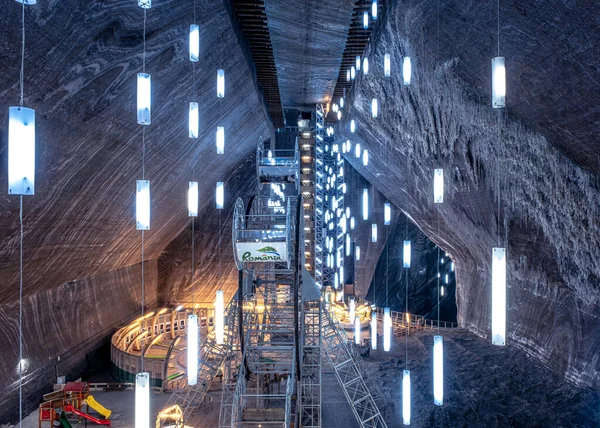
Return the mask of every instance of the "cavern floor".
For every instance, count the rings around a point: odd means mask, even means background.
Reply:
[[[434,406],[432,402],[431,350],[434,332],[422,331],[408,339],[409,365],[412,382],[412,425],[419,427],[596,427],[600,426],[600,395],[594,392],[577,388],[561,380],[559,376],[543,367],[519,350],[509,347],[502,348],[493,346],[483,339],[464,331],[442,331],[445,342],[445,398],[443,407]],[[388,404],[382,411],[389,427],[401,426],[401,374],[404,367],[404,338],[395,338],[391,352],[373,351],[365,360],[366,369],[377,379]],[[330,367],[324,366],[322,391],[323,399],[323,428],[358,428]],[[134,392],[95,393],[98,401],[113,411],[113,427],[133,427]],[[212,428],[218,425],[220,390],[216,384],[216,389],[210,393],[214,400],[188,423],[197,428]],[[153,413],[163,407],[169,395],[152,394]],[[37,411],[24,420],[23,428],[37,428]]]

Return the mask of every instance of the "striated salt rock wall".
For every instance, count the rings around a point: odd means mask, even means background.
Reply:
[[[398,2],[392,6],[385,22],[366,52],[372,64],[382,65],[384,52],[392,53],[393,77],[384,80],[381,68],[374,68],[374,72],[357,77],[339,133],[370,150],[370,166],[364,167],[352,156],[346,158],[358,171],[404,212],[456,261],[458,320],[466,328],[484,337],[490,334],[491,274],[491,249],[499,243],[508,249],[508,283],[507,344],[519,347],[574,383],[600,389],[599,329],[600,271],[596,258],[600,251],[600,230],[598,226],[598,177],[582,169],[548,142],[545,137],[530,130],[504,112],[493,111],[487,99],[480,101],[471,95],[455,70],[456,62],[448,61],[435,67],[423,58],[422,40],[403,37],[406,27],[420,16],[418,6],[404,10]],[[433,205],[433,168],[445,168],[445,204]],[[414,62],[413,84],[403,86],[399,71],[402,55],[410,55]],[[377,97],[380,104],[380,118],[370,118],[370,100]],[[499,231],[497,213],[498,183],[500,187],[501,210]],[[349,119],[357,121],[357,134],[349,133]],[[498,122],[501,126],[501,137],[498,141]]]

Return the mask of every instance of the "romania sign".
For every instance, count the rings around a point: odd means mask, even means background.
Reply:
[[[284,242],[267,242],[269,243],[262,242],[248,243],[239,242],[236,244],[238,257],[242,262],[274,262],[287,261],[287,256],[288,258],[286,243]]]

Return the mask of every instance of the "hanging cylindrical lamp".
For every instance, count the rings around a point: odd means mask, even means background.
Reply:
[[[137,73],[137,123],[143,125],[147,125],[151,124],[151,76],[147,73]]]
[[[355,257],[356,261],[360,261],[360,246],[357,245],[355,248]]]
[[[391,57],[389,53],[385,53],[384,58],[384,76],[386,77],[390,77],[391,73]]]
[[[216,148],[217,154],[224,154],[225,139],[224,128],[225,127],[220,126],[218,128],[217,126],[216,137]]]
[[[337,115],[337,119],[340,120],[341,120],[342,116],[342,114],[341,110],[338,110]]]
[[[349,82],[350,82],[351,78],[351,71],[349,68],[346,72],[346,81]],[[341,102],[340,104],[342,104]],[[343,108],[343,105],[342,106]]]
[[[150,230],[150,184],[149,180],[136,180],[136,230]]]
[[[194,217],[198,216],[199,198],[199,191],[198,182],[193,181],[189,182],[188,193],[188,217]]]
[[[390,308],[384,308],[383,331],[383,335],[384,351],[389,352],[391,348],[392,323]]]
[[[368,58],[365,57],[363,60],[363,66],[362,64],[363,70],[363,74],[368,74],[369,70],[369,63]]]
[[[411,415],[411,393],[410,370],[403,370],[402,389],[402,409],[403,425],[410,425]]]
[[[189,121],[188,119],[189,126],[189,138],[198,138],[199,130],[199,110],[197,102],[189,102]]]
[[[351,215],[350,209],[351,208],[347,206],[345,210],[345,212],[346,218],[350,218],[350,213]]]
[[[356,143],[355,150],[355,156],[356,158],[360,158],[361,156],[361,148],[360,143]]]
[[[217,72],[217,97],[220,98],[224,98],[225,92],[225,74],[223,69],[218,69]]]
[[[351,80],[354,80],[356,76],[356,69],[353,65],[350,70],[350,76]]]
[[[215,311],[215,340],[218,345],[222,345],[224,342],[224,301],[223,290],[216,290]]]
[[[403,58],[403,81],[404,85],[409,85],[411,84],[412,74],[412,67],[411,58],[407,56]]]
[[[506,322],[506,248],[493,248],[492,255],[492,333],[492,342],[494,345],[505,346]]]
[[[363,29],[368,29],[369,23],[369,13],[366,11],[364,11],[363,14]]]
[[[361,59],[360,55],[356,55],[355,60],[355,67],[356,71],[360,71],[361,69]]]
[[[443,395],[444,391],[443,384],[443,337],[438,335],[434,336],[433,361],[434,366],[433,369],[434,379],[433,384],[434,404],[441,406],[443,403]]]
[[[365,149],[363,152],[362,161],[363,159],[363,166],[368,166],[369,160],[369,154],[368,150]]]
[[[18,107],[9,107],[8,140],[8,193],[16,195],[33,195],[35,190],[35,111],[29,108],[16,106]]]
[[[348,305],[349,316],[349,320],[353,321],[355,317],[355,299],[350,297]]]
[[[187,383],[192,386],[197,384],[199,348],[199,335],[198,316],[194,314],[189,314],[186,327],[187,335],[187,373],[188,379]]]
[[[150,427],[150,374],[147,372],[136,373],[135,398],[135,428],[146,428]]]
[[[405,240],[403,246],[403,267],[408,268],[410,267],[411,263],[411,241],[409,240]]]
[[[354,334],[354,341],[356,345],[360,345],[361,341],[361,328],[360,317],[355,315],[354,324],[355,329]]]
[[[444,193],[444,178],[443,169],[434,169],[434,203],[443,203]]]
[[[199,43],[200,45],[199,36],[199,26],[195,24],[190,25],[189,42],[189,57],[190,61],[195,62],[199,62]]]
[[[369,202],[368,189],[364,187],[363,191],[362,202],[362,214],[363,220],[368,220],[369,212]]]
[[[350,220],[350,226],[351,230],[354,230],[355,226],[355,220],[353,216],[352,216]]]
[[[389,202],[385,202],[384,205],[384,225],[390,225],[391,221],[391,205]]]
[[[356,129],[356,123],[354,119],[352,119],[350,123],[350,131],[351,133],[355,133]]]
[[[345,252],[346,256],[350,256],[351,254],[351,241],[350,234],[346,234],[346,248]]]
[[[378,100],[375,98],[373,98],[371,102],[371,112],[372,118],[377,118],[378,116]]]
[[[377,348],[377,313],[376,309],[373,309],[371,313],[371,348],[374,350],[378,349]]]
[[[492,108],[505,108],[506,84],[506,80],[505,57],[496,57],[492,59]]]
[[[378,224],[374,223],[372,225],[372,241],[373,243],[377,242],[377,225]]]
[[[224,183],[222,182],[217,182],[216,189],[216,195],[215,199],[216,203],[216,208],[219,209],[223,209],[224,205]]]
[[[371,15],[373,20],[377,20],[378,14],[378,7],[377,0],[373,0],[371,8]]]

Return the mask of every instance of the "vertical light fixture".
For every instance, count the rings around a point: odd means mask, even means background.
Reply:
[[[392,321],[391,318],[390,308],[384,308],[383,330],[383,335],[384,351],[389,352],[391,348]]]
[[[361,341],[361,327],[360,320],[359,316],[355,316],[354,322],[355,332],[354,337],[355,343],[356,345],[360,345]]]
[[[492,59],[492,108],[505,108],[506,84],[506,79],[505,58],[499,56]]]
[[[189,138],[198,138],[199,128],[199,111],[197,102],[189,102],[189,121],[188,119],[189,126]]]
[[[355,220],[353,216],[350,219],[350,226],[351,230],[354,230],[355,226]]]
[[[372,118],[377,118],[378,116],[378,100],[375,98],[373,98],[371,102],[371,112]]]
[[[384,77],[390,77],[391,73],[391,58],[389,53],[385,53],[384,58]]]
[[[150,374],[147,372],[141,372],[136,375],[135,398],[135,428],[150,428]]]
[[[434,172],[434,203],[443,203],[444,193],[444,178],[443,169],[435,169]]]
[[[149,73],[137,73],[137,123],[143,125],[151,125],[151,77]]]
[[[506,318],[506,249],[495,247],[492,252],[492,342],[494,345],[505,346]]]
[[[363,70],[363,74],[367,75],[369,71],[369,61],[367,57],[364,57],[363,62],[363,66],[362,64]]]
[[[350,123],[350,132],[353,133],[355,132],[356,128],[356,124],[354,119],[352,119]]]
[[[364,187],[363,191],[362,202],[362,214],[363,220],[368,220],[369,214],[369,202],[368,189]]]
[[[347,206],[345,210],[345,214],[346,218],[350,218],[351,211],[349,206]]]
[[[149,180],[136,180],[136,230],[150,230],[150,184]]]
[[[363,152],[363,159],[362,157],[363,162],[363,166],[368,166],[369,158],[368,150],[365,149]]]
[[[341,97],[339,103],[340,108],[343,108],[344,106],[344,97]],[[347,80],[349,80],[348,78]]]
[[[443,337],[437,334],[434,338],[433,356],[434,364],[433,370],[434,374],[433,390],[434,396],[434,404],[440,406],[443,404],[443,395],[444,391],[443,384]]]
[[[378,7],[377,0],[373,0],[371,10],[371,15],[373,20],[377,20],[378,14]]]
[[[404,85],[409,85],[411,84],[412,74],[412,67],[411,58],[407,56],[403,58],[403,81]]]
[[[198,182],[194,181],[190,181],[188,189],[188,217],[194,217],[198,216],[199,198],[199,193]]]
[[[225,74],[223,69],[218,69],[217,72],[217,97],[220,98],[224,98],[225,92]]]
[[[351,254],[351,241],[350,234],[346,234],[346,248],[345,250],[346,256],[350,256]]]
[[[352,322],[353,322],[356,314],[355,311],[355,299],[350,297],[348,305],[349,316],[349,320]]]
[[[374,350],[378,349],[377,348],[377,310],[373,309],[371,313],[371,348]]]
[[[369,23],[369,15],[367,11],[366,10],[363,14],[363,29],[368,29]]]
[[[216,189],[216,199],[215,197],[216,203],[216,208],[219,209],[223,209],[224,205],[224,183],[222,182],[217,182]]]
[[[356,261],[360,261],[360,246],[357,245],[355,248],[355,255]]]
[[[346,72],[346,81],[349,82],[350,82],[351,78],[351,71],[349,68]],[[342,104],[341,101],[340,104]]]
[[[372,242],[375,243],[377,242],[377,225],[378,224],[374,223],[372,225]]]
[[[189,314],[186,327],[187,333],[187,365],[188,385],[197,385],[198,368],[199,343],[199,335],[198,316],[194,314]]]
[[[411,415],[411,393],[410,370],[403,370],[402,391],[402,407],[403,425],[410,425]]]
[[[403,250],[403,267],[408,268],[410,267],[411,263],[411,242],[410,240],[406,240],[404,241]]]
[[[224,154],[225,139],[224,128],[225,127],[219,126],[217,127],[216,136],[216,146],[217,154]]]
[[[356,55],[355,60],[355,69],[356,71],[360,71],[361,67],[361,59],[360,55]]]
[[[18,106],[20,107],[9,107],[8,144],[8,193],[16,195],[33,195],[35,190],[35,111],[29,108]]]
[[[222,345],[224,342],[224,301],[223,290],[216,290],[215,311],[215,340],[218,345]]]
[[[391,221],[391,205],[389,202],[385,202],[384,205],[384,225],[390,225]]]
[[[356,76],[356,70],[355,66],[352,66],[350,70],[350,76],[351,80],[354,80]]]
[[[361,156],[361,148],[360,143],[356,143],[355,148],[355,156],[356,158],[360,158]]]
[[[190,61],[195,62],[199,62],[199,26],[195,24],[190,25],[189,44],[189,57]]]

